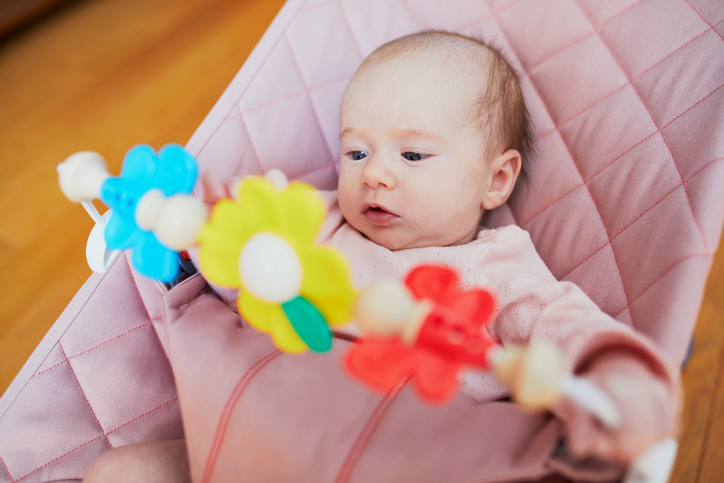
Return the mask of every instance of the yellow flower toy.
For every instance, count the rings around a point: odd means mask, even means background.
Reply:
[[[351,320],[356,293],[351,284],[348,267],[342,255],[332,248],[315,244],[315,237],[323,222],[326,211],[323,199],[311,186],[301,182],[292,182],[281,191],[267,179],[259,177],[246,177],[239,183],[237,201],[225,199],[215,205],[208,223],[202,230],[199,237],[201,271],[210,282],[225,287],[241,289],[238,301],[239,312],[247,322],[261,332],[269,333],[279,348],[290,353],[302,353],[310,349],[317,352],[327,352],[332,346],[331,327],[338,327]]]

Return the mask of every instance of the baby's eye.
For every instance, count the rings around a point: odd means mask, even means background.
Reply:
[[[401,155],[409,161],[419,161],[424,159],[430,155],[412,152],[405,152]]]
[[[361,160],[367,157],[368,153],[364,151],[351,151],[346,154],[351,158],[351,159],[357,161],[357,160]]]

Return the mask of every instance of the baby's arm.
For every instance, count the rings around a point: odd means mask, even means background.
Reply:
[[[649,445],[675,433],[679,417],[680,393],[677,371],[651,341],[604,313],[576,285],[556,281],[539,258],[525,232],[495,241],[493,250],[482,250],[476,269],[478,273],[494,272],[500,303],[500,312],[494,330],[504,343],[526,344],[538,340],[547,340],[561,349],[570,363],[570,370],[594,383],[609,393],[621,411],[622,421],[618,429],[606,429],[593,415],[567,401],[561,402],[553,411],[565,422],[570,452],[580,456],[592,456],[627,463],[639,456]]]

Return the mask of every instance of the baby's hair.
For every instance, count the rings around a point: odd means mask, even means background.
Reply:
[[[425,30],[395,39],[381,46],[366,58],[361,69],[402,56],[413,55],[425,49],[432,54],[483,67],[486,71],[485,86],[481,91],[476,103],[474,112],[484,137],[496,141],[498,153],[486,153],[487,156],[496,155],[511,149],[517,150],[522,157],[520,178],[527,182],[526,166],[534,155],[532,128],[529,114],[525,104],[518,75],[503,55],[500,50],[481,40],[457,33],[437,30]]]

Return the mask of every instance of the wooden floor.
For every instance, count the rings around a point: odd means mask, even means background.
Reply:
[[[85,241],[92,225],[82,208],[65,200],[58,189],[55,166],[71,153],[81,150],[95,150],[107,157],[110,173],[118,173],[123,155],[130,147],[144,142],[157,148],[171,142],[185,144],[225,88],[282,5],[283,0],[81,0],[0,42],[0,274],[0,393],[4,391],[41,338],[90,273],[84,258]],[[686,403],[679,456],[672,482],[724,482],[724,250],[718,251],[696,333],[693,354],[684,371]]]

